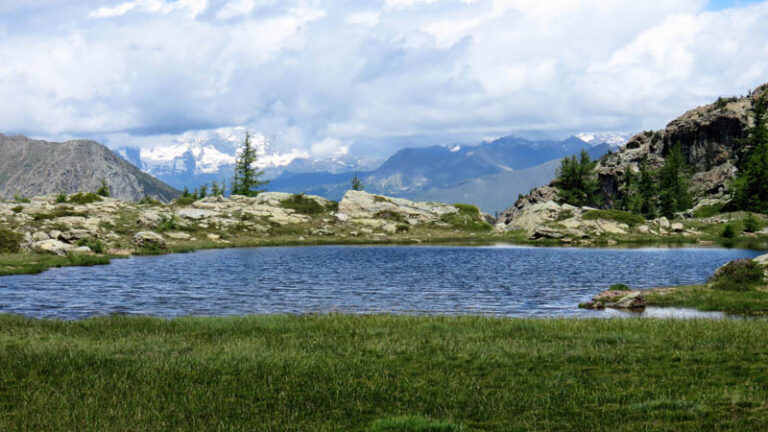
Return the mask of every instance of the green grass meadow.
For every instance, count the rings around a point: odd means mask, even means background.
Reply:
[[[268,315],[251,317],[162,319],[110,317],[71,322],[0,316],[0,430],[5,431],[611,431],[768,431],[768,322],[764,320],[683,321],[647,319],[508,319],[477,317],[433,317],[321,315],[302,316]]]

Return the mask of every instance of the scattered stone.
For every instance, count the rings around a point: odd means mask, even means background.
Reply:
[[[36,242],[38,241],[42,241],[50,239],[50,237],[47,233],[43,232],[35,232],[32,236],[32,240]]]
[[[335,233],[327,228],[328,227],[320,227],[322,228],[315,229],[311,229],[310,232],[311,235],[320,236],[333,236]]]
[[[646,305],[645,301],[641,292],[637,291],[623,297],[614,303],[608,304],[606,306],[618,309],[640,309],[645,307]]]
[[[545,227],[540,226],[535,228],[531,234],[529,235],[529,239],[533,240],[544,239],[560,239],[564,237],[564,234],[559,231]]]
[[[71,252],[75,253],[84,254],[88,254],[92,253],[92,251],[90,247],[86,246],[79,246],[81,247],[76,247],[71,250]]]
[[[672,223],[671,226],[671,230],[678,233],[683,232],[685,229],[684,225],[681,223]]]
[[[176,215],[182,218],[194,220],[199,220],[214,217],[219,215],[214,211],[204,209],[192,208],[182,208],[176,211]]]
[[[221,240],[221,236],[217,234],[215,234],[209,233],[208,235],[207,233],[207,238],[212,241],[219,241]]]
[[[395,224],[391,223],[386,223],[382,228],[382,230],[388,234],[395,234],[397,231],[397,227]]]
[[[180,232],[168,232],[164,234],[169,238],[176,240],[189,240],[191,237],[191,235],[186,233]]]
[[[62,232],[58,230],[51,230],[49,233],[49,238],[56,239],[58,239]]]
[[[94,238],[96,237],[96,234],[92,231],[80,229],[75,229],[67,231],[60,233],[58,239],[65,242],[72,244],[80,240]]]

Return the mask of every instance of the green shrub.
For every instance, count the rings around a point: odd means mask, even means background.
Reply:
[[[557,215],[556,221],[560,222],[571,218],[574,216],[572,211],[570,210],[564,210]]]
[[[68,198],[67,195],[63,194],[58,194],[55,201],[57,203],[66,203]]]
[[[392,417],[381,419],[374,421],[369,430],[372,432],[461,432],[466,430],[463,427],[452,423],[442,421],[438,421],[418,416],[403,416],[401,417]]]
[[[759,222],[753,213],[749,213],[744,221],[744,231],[750,233],[754,233],[760,229]]]
[[[709,205],[700,207],[693,212],[694,217],[699,218],[705,218],[714,216],[722,213],[723,209],[723,204],[717,204],[715,205]]]
[[[105,179],[102,179],[101,186],[97,189],[96,194],[102,197],[110,197],[110,190]]]
[[[326,210],[330,212],[338,212],[339,208],[339,203],[336,201],[329,201],[327,205],[326,203]]]
[[[89,193],[78,193],[70,196],[67,202],[83,205],[103,201],[102,197],[96,194],[88,192]]]
[[[161,215],[161,220],[155,228],[155,231],[160,232],[171,231],[176,230],[180,230],[181,228],[175,215],[171,215],[170,217],[164,216],[166,215]]]
[[[396,228],[396,232],[400,233],[403,232],[407,232],[410,230],[410,226],[408,225],[402,224],[398,224]]]
[[[23,211],[24,207],[20,205],[19,205],[12,208],[11,209],[13,212],[18,214],[19,213]]]
[[[452,227],[466,231],[479,232],[490,231],[493,227],[485,222],[478,207],[470,204],[462,204],[458,203],[453,205],[458,209],[458,213],[452,213],[441,215],[441,221],[450,224]]]
[[[144,196],[139,202],[139,204],[141,204],[153,206],[161,206],[164,204],[158,200],[153,198],[153,197],[148,196]]]
[[[64,206],[55,208],[51,213],[39,213],[34,215],[34,220],[37,221],[54,219],[60,217],[75,216],[79,216],[83,217],[88,216],[84,213],[80,212],[75,212],[72,207]]]
[[[323,213],[326,209],[313,199],[307,197],[303,194],[293,194],[291,197],[281,202],[280,205],[282,208],[294,210],[296,213],[308,215]]]
[[[736,230],[734,226],[731,222],[730,222],[725,225],[725,226],[722,232],[721,233],[721,237],[729,239],[734,238],[736,235]]]
[[[49,213],[38,213],[33,216],[33,220],[35,221],[39,221],[46,220],[54,219],[55,217],[53,214]]]
[[[20,196],[19,194],[14,194],[14,202],[19,203],[30,203],[30,201],[28,198]]]
[[[619,210],[612,209],[608,210],[592,210],[585,212],[582,219],[589,220],[594,220],[601,219],[610,220],[621,223],[624,223],[630,226],[640,225],[645,223],[645,219],[640,215]]]
[[[0,227],[0,253],[18,253],[20,250],[23,237],[22,235],[16,232]]]
[[[187,206],[192,204],[197,200],[195,196],[182,196],[178,198],[173,202],[174,205],[183,206]]]
[[[608,289],[611,291],[631,291],[631,288],[628,286],[624,284],[614,284]]]
[[[87,246],[95,253],[101,254],[104,253],[104,245],[100,240],[92,238],[84,238],[77,241],[77,246]]]
[[[709,281],[712,285],[712,288],[725,291],[747,291],[764,283],[764,270],[762,266],[751,260],[747,259],[733,260],[719,269],[715,273]]]

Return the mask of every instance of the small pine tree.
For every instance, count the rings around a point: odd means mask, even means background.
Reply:
[[[208,185],[201,185],[199,189],[199,191],[197,195],[197,198],[200,199],[204,198],[208,196]]]
[[[211,183],[211,195],[214,196],[220,196],[221,194],[221,188],[218,183],[217,181],[213,180]]]
[[[691,184],[690,178],[691,174],[690,168],[687,164],[679,145],[674,145],[667,156],[663,166],[658,173],[659,181],[659,209],[664,216],[672,218],[676,212],[689,209],[693,204],[693,198],[690,192]]]
[[[630,190],[630,198],[628,198],[628,210],[640,214],[649,219],[655,217],[657,213],[656,196],[657,191],[655,173],[648,165],[647,157],[644,157],[638,166],[639,172],[636,179],[633,180]]]
[[[749,233],[753,233],[759,230],[759,223],[753,213],[748,213],[748,214],[744,221],[744,231]]]
[[[192,196],[190,192],[188,187],[186,186],[185,186],[182,193],[182,197],[187,198],[193,197]]]
[[[258,157],[255,148],[252,143],[250,134],[246,132],[245,138],[235,165],[235,172],[231,189],[233,194],[248,196],[255,196],[264,191],[266,189],[258,189],[269,183],[261,178],[264,174],[263,171],[254,167]]]
[[[195,188],[191,195],[192,197],[193,198],[198,199],[199,195],[200,196],[198,188]]]
[[[106,179],[102,179],[101,184],[101,185],[97,190],[96,194],[103,197],[110,197],[110,190],[108,185],[107,184]]]
[[[599,185],[595,171],[594,171],[598,161],[592,161],[588,153],[583,149],[578,159],[574,156],[564,158],[561,162],[561,165],[557,172],[556,183],[559,190],[559,198],[560,202],[566,203],[576,206],[599,206],[601,202]]]
[[[364,187],[361,180],[358,178],[357,173],[355,173],[351,181],[351,186],[352,190],[359,191],[363,191]]]

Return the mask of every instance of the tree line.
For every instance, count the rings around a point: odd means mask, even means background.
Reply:
[[[663,165],[658,169],[654,169],[649,165],[647,157],[639,163],[636,170],[630,168],[622,175],[621,200],[613,205],[622,210],[640,214],[649,219],[660,216],[673,217],[676,213],[690,209],[694,201],[691,178],[694,170],[687,162],[681,146],[678,142],[669,149]],[[768,213],[768,117],[768,96],[764,95],[753,103],[751,110],[752,125],[746,132],[746,138],[741,141],[735,163],[737,170],[736,177],[728,184],[732,198],[728,209],[764,213]],[[595,168],[598,162],[591,159],[588,153],[582,149],[581,155],[563,158],[556,175],[555,184],[559,191],[558,202],[579,206],[601,207],[605,204]]]

